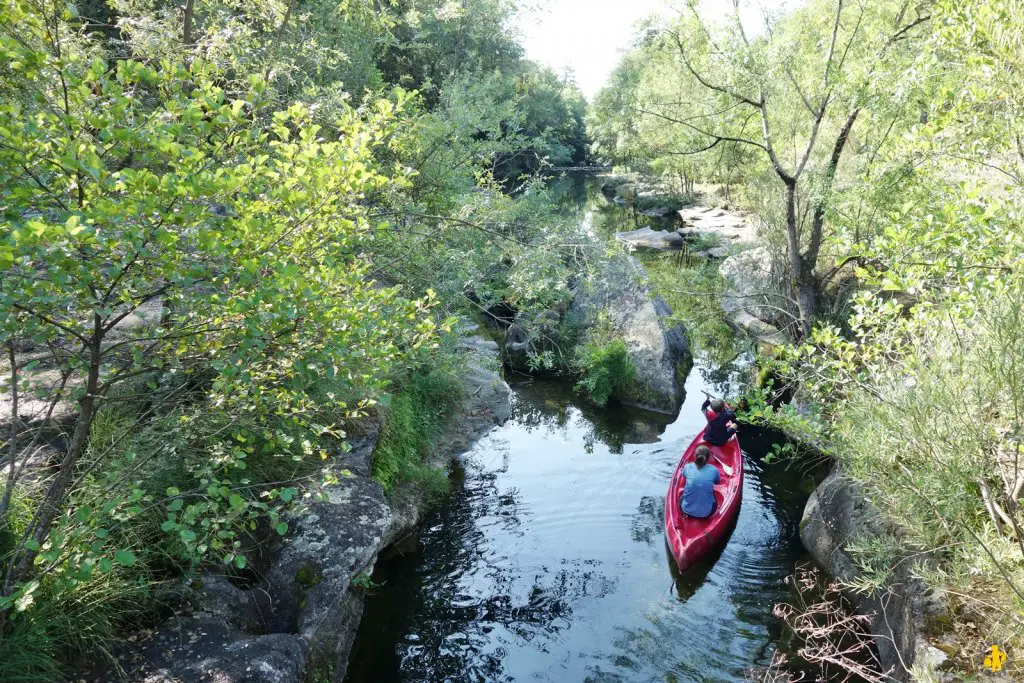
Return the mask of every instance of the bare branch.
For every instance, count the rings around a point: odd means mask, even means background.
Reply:
[[[750,145],[768,151],[764,145],[753,140],[714,133],[695,126],[685,119],[679,119],[657,112],[641,108],[636,108],[637,112],[650,115],[670,122],[685,126],[697,133],[712,139],[715,141],[701,152],[712,148],[720,142],[733,142]]]
[[[682,43],[681,37],[676,33],[672,31],[667,31],[674,39],[677,45],[679,53],[686,68],[697,81],[706,88],[727,95],[755,108],[763,108],[763,101],[757,101],[725,86],[717,85],[712,83],[695,69],[690,60]]]

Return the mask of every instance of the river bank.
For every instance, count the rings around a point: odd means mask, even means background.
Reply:
[[[169,601],[173,614],[84,665],[75,680],[184,681],[262,681],[277,683],[341,679],[362,613],[366,582],[381,551],[414,531],[430,501],[418,485],[407,485],[388,494],[371,475],[373,457],[380,438],[380,425],[368,421],[365,431],[352,439],[351,450],[333,462],[338,482],[327,489],[327,500],[310,503],[307,511],[288,519],[290,534],[260,549],[247,573],[238,577],[204,572],[178,588]],[[465,370],[459,378],[465,398],[426,465],[446,471],[451,462],[493,427],[508,420],[510,390],[497,371],[498,345],[482,337],[466,336],[459,349]]]

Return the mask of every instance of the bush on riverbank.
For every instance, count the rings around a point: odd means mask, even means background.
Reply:
[[[693,343],[693,352],[708,358],[709,365],[726,366],[738,356],[742,348],[742,344],[724,318],[721,306],[721,297],[726,285],[720,275],[718,261],[702,258],[687,258],[681,254],[646,253],[636,255],[647,271],[653,292],[663,297],[673,311],[673,316],[666,322],[681,322],[687,330]]]
[[[255,535],[288,533],[283,514],[297,513],[335,479],[333,456],[345,447],[345,426],[364,417],[397,386],[392,425],[382,452],[383,480],[439,479],[416,459],[457,400],[446,381],[410,373],[440,358],[437,348],[453,317],[482,305],[469,294],[476,288],[540,307],[565,298],[564,266],[574,252],[574,234],[516,169],[582,153],[582,99],[573,85],[524,59],[506,24],[510,7],[496,0],[482,0],[454,16],[404,14],[359,3],[307,7],[299,23],[291,2],[207,3],[196,14],[156,11],[151,3],[114,3],[103,20],[121,28],[115,40],[69,3],[17,1],[0,5],[0,25],[19,27],[18,39],[0,36],[0,115],[0,161],[5,227],[0,233],[0,328],[6,401],[0,479],[0,646],[4,680],[47,680],[73,657],[154,614],[167,587],[200,568],[245,574]]]

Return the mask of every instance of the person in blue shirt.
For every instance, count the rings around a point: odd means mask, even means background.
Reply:
[[[702,405],[701,409],[708,421],[704,436],[705,441],[714,445],[724,445],[736,432],[735,422],[736,416],[731,407],[721,399],[712,399],[708,397]]]
[[[709,517],[714,512],[716,505],[713,486],[721,481],[718,469],[713,465],[707,464],[711,453],[709,447],[701,445],[696,448],[694,462],[687,463],[683,468],[682,473],[686,480],[681,502],[681,507],[684,514],[692,517],[701,518]]]

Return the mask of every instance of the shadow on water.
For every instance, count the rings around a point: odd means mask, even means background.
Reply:
[[[728,542],[713,555],[680,576],[667,558],[662,524],[666,488],[683,449],[706,422],[698,409],[705,391],[734,396],[742,383],[735,366],[715,367],[700,358],[686,381],[686,399],[678,416],[669,417],[616,407],[604,410],[581,403],[564,382],[515,380],[512,419],[480,441],[453,472],[453,491],[448,501],[428,514],[417,538],[377,564],[373,579],[378,585],[367,600],[346,680],[356,683],[403,681],[741,681],[747,668],[768,665],[776,648],[786,648],[781,625],[772,615],[772,607],[789,596],[784,580],[806,555],[799,541],[799,520],[810,489],[806,473],[763,462],[777,435],[745,426],[741,431],[745,476],[741,512]],[[596,193],[596,182],[581,187]]]

